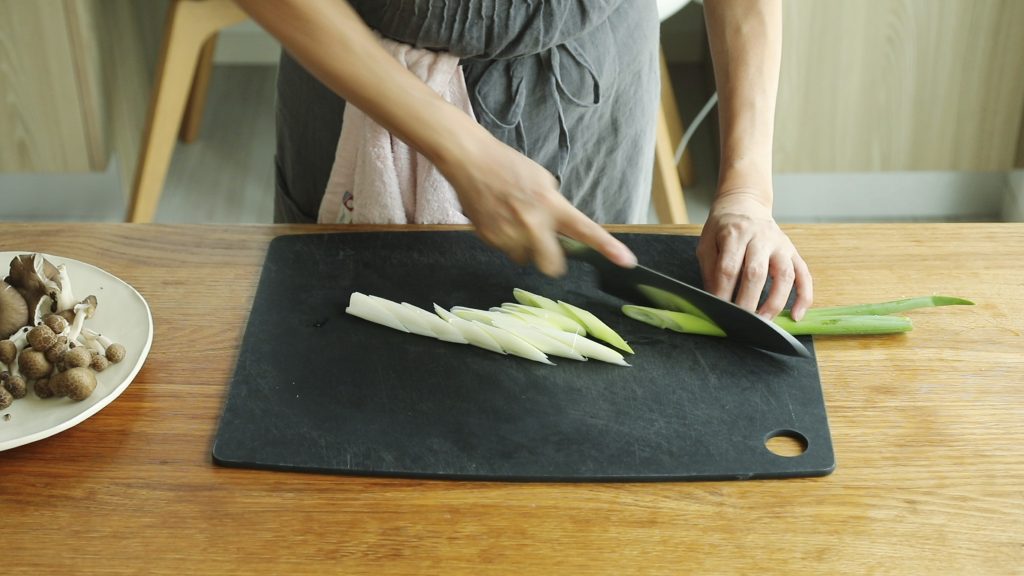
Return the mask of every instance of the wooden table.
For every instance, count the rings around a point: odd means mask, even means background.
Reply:
[[[0,566],[5,574],[103,572],[133,574],[242,573],[246,574],[407,573],[617,574],[772,573],[1020,574],[1024,565],[1024,225],[906,225],[794,226],[787,229],[814,270],[818,305],[866,302],[935,292],[973,298],[978,306],[914,311],[916,331],[904,336],[819,340],[818,353],[838,464],[832,476],[801,480],[657,484],[511,484],[364,478],[219,468],[211,463],[210,449],[267,243],[277,234],[324,231],[318,227],[197,227],[138,225],[0,225],[1,249],[27,248],[91,262],[132,283],[151,303],[156,329],[151,355],[134,383],[113,404],[80,425],[49,439],[0,453]],[[696,233],[697,228],[643,228],[644,231]]]

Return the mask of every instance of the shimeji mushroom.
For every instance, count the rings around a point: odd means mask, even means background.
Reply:
[[[30,329],[27,335],[27,339],[30,346],[37,351],[44,352],[52,346],[56,340],[56,335],[47,325],[39,325]]]
[[[86,328],[82,330],[81,337],[85,342],[89,346],[111,363],[117,363],[124,359],[126,353],[126,349],[122,344],[113,342],[108,338],[90,329]]]
[[[15,399],[23,398],[27,393],[27,384],[23,377],[19,375],[14,375],[6,371],[0,374],[0,389],[6,390]]]
[[[45,357],[44,353],[31,348],[26,348],[19,354],[17,364],[22,374],[27,378],[31,380],[49,376],[52,371],[53,366]]]
[[[64,334],[69,330],[70,326],[67,320],[58,314],[54,313],[50,313],[43,316],[42,320],[43,324],[50,328],[54,333],[59,335]]]
[[[64,355],[61,362],[64,369],[70,369],[78,367],[87,367],[91,364],[92,358],[92,354],[84,345],[69,349]]]
[[[7,370],[0,374],[0,379],[3,379],[4,383],[3,387],[13,394],[16,389],[20,389],[26,385],[19,366],[21,352],[27,347],[28,343],[26,336],[30,328],[26,326],[11,336],[11,339],[0,342],[0,360],[7,366]]]
[[[81,331],[84,326],[85,320],[92,317],[96,310],[97,302],[95,296],[90,296],[73,306],[74,318],[68,333],[69,342],[75,342],[78,338]]]
[[[89,368],[81,367],[75,367],[59,373],[50,379],[49,387],[57,394],[67,396],[73,400],[78,401],[84,400],[92,394],[96,387],[97,383],[95,375]]]
[[[6,282],[0,282],[0,339],[8,338],[21,327],[29,324],[29,307],[21,292]]]
[[[57,364],[61,362],[65,353],[70,349],[68,337],[62,334],[56,337],[53,344],[45,351],[46,359],[53,364]]]
[[[60,276],[58,269],[41,255],[42,254],[25,254],[17,256],[11,261],[9,274],[4,281],[18,290],[25,300],[29,313],[34,315],[40,300],[50,294],[55,283],[59,282]],[[26,321],[27,324],[35,318],[31,318]]]
[[[0,386],[0,410],[4,410],[11,406],[14,399],[12,395],[4,388]]]

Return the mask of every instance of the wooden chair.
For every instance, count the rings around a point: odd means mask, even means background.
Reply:
[[[654,175],[652,191],[652,199],[658,219],[663,224],[689,224],[684,197],[683,186],[689,186],[693,179],[693,170],[691,157],[687,149],[678,165],[675,161],[676,148],[682,137],[683,128],[664,53],[661,53],[661,100],[657,124]]]
[[[232,0],[172,0],[166,22],[155,82],[131,192],[127,220],[134,223],[151,222],[157,209],[177,138],[190,143],[197,138],[201,123],[217,35],[223,29],[244,20],[246,16]],[[674,158],[675,150],[683,132],[665,58],[661,53],[661,103],[658,117],[652,198],[658,218],[662,224],[688,224],[683,189],[692,179],[692,164],[688,151],[677,166]]]
[[[217,35],[223,29],[244,20],[246,16],[232,0],[172,0],[164,27],[164,35],[142,143],[136,168],[127,217],[128,222],[151,222],[157,209],[177,138],[187,142],[195,140],[199,133]]]

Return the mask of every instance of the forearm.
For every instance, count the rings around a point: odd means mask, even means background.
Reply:
[[[705,14],[719,99],[719,112],[721,139],[720,193],[736,190],[756,190],[761,201],[770,208],[772,204],[772,148],[775,108],[781,57],[782,31],[781,0],[705,0]]]
[[[249,15],[282,43],[286,50],[324,84],[438,165],[454,162],[463,151],[472,149],[474,140],[488,136],[487,132],[464,113],[446,102],[387,53],[355,11],[344,0],[235,0]]]

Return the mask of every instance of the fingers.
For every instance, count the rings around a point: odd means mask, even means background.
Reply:
[[[738,280],[739,288],[735,302],[739,306],[747,310],[754,311],[757,307],[760,297],[768,276],[769,268],[769,261],[772,256],[771,252],[763,247],[752,242],[746,246],[746,252],[742,274]]]
[[[792,308],[791,313],[793,319],[798,321],[802,319],[807,310],[813,302],[813,283],[809,268],[804,260],[797,254],[794,258],[795,286],[797,291],[797,297]]]
[[[564,253],[553,230],[546,226],[528,225],[528,229],[530,240],[532,246],[531,250],[534,262],[539,271],[547,276],[556,277],[564,275],[566,267]]]
[[[715,269],[711,292],[720,298],[731,301],[736,289],[740,273],[742,269],[749,237],[727,232],[719,235],[717,240],[718,248],[718,259]]]
[[[779,314],[785,306],[793,286],[795,277],[793,257],[787,252],[776,252],[769,261],[769,272],[772,278],[772,286],[768,296],[757,313],[769,321]]]
[[[718,248],[712,237],[702,233],[696,252],[697,259],[700,267],[704,290],[714,294],[718,259]]]
[[[598,224],[573,207],[566,201],[563,209],[557,219],[557,230],[579,241],[592,247],[613,262],[623,267],[634,267],[637,263],[637,259],[632,251]]]

